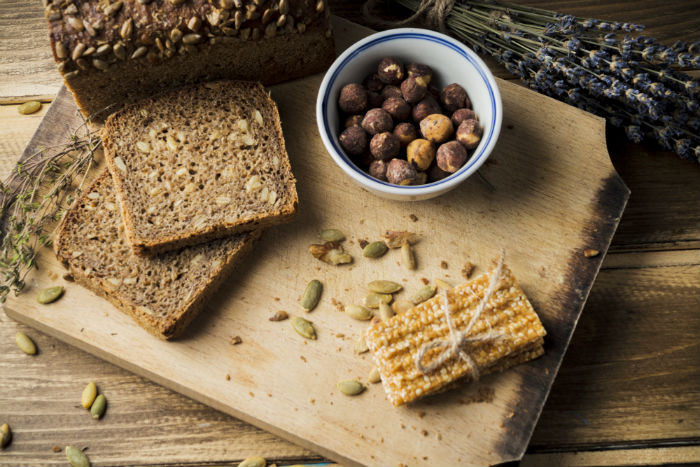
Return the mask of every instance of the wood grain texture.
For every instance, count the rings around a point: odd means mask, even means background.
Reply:
[[[61,269],[49,251],[40,258],[43,269],[34,275],[27,292],[5,304],[8,314],[100,356],[223,411],[253,423],[342,463],[428,465],[433,463],[481,465],[521,459],[602,258],[584,258],[585,247],[606,251],[629,193],[613,169],[604,144],[604,120],[504,81],[498,83],[504,102],[504,131],[482,174],[496,189],[474,179],[440,199],[408,205],[376,198],[351,183],[325,154],[313,120],[298,115],[312,115],[319,76],[272,87],[272,95],[279,107],[288,148],[298,182],[301,211],[294,223],[270,230],[224,292],[216,296],[207,313],[175,344],[147,339],[131,321],[82,288],[68,283],[66,296],[48,309],[36,303],[32,291],[54,282]],[[420,277],[458,276],[467,255],[483,268],[502,246],[508,250],[509,262],[548,329],[546,355],[533,363],[481,381],[496,390],[492,404],[463,404],[479,387],[474,384],[408,408],[392,409],[377,386],[359,398],[347,399],[333,390],[336,380],[369,372],[370,362],[347,353],[362,328],[328,304],[330,296],[347,303],[358,300],[356,287],[377,274],[404,280],[407,289],[416,289]],[[354,242],[363,237],[371,238],[387,228],[416,229],[427,235],[419,249],[419,271],[409,275],[391,256],[372,262],[358,260],[349,268],[323,268],[306,250],[320,228],[332,225],[342,228]],[[295,312],[295,302],[309,275],[321,276],[326,288],[325,304],[311,316],[319,331],[319,339],[308,346],[286,326],[271,324],[262,313],[278,305]],[[76,110],[69,94],[62,90],[29,146],[50,145],[65,138]],[[240,333],[245,343],[231,350],[230,333]],[[421,428],[442,436],[442,443],[420,435]],[[449,274],[438,266],[443,259],[452,264]],[[440,259],[425,253],[446,247]],[[408,218],[409,211],[421,219],[414,225]],[[543,110],[535,119],[530,116],[531,108]],[[215,361],[222,354],[237,362]],[[377,420],[366,420],[365,412],[373,413]],[[353,339],[333,337],[342,331]],[[222,381],[223,374],[231,373],[231,382]],[[475,421],[457,428],[461,419]],[[541,137],[541,128],[547,128],[548,138]]]

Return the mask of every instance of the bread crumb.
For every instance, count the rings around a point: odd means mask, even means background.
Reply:
[[[359,243],[360,248],[364,249],[369,243],[369,241],[365,239],[359,239],[358,243]]]
[[[442,262],[441,260],[440,267],[443,269],[448,269],[448,264],[447,262],[443,260]]]
[[[269,321],[273,321],[274,322],[286,320],[289,316],[287,312],[283,310],[279,310],[273,315],[269,318]]]
[[[426,414],[426,412],[424,411],[419,411],[417,414],[419,418],[423,418]]]
[[[473,263],[471,261],[467,261],[464,266],[461,272],[463,276],[465,279],[469,279],[475,267]]]
[[[237,345],[242,343],[242,338],[239,336],[233,336],[230,341],[230,345]]]
[[[57,445],[53,445],[52,447],[52,451],[56,453],[60,453],[62,450],[62,448],[61,447]]]
[[[422,431],[421,429],[421,434],[424,436],[428,436],[428,434],[429,434],[427,430],[423,429]]]
[[[424,277],[422,277],[421,280],[424,284],[424,285],[428,285],[430,281],[428,281],[430,280]]]
[[[300,355],[300,359],[306,363],[307,361],[307,359],[302,355]]]
[[[68,282],[74,282],[74,278],[71,273],[67,273],[63,275],[63,279]]]
[[[230,378],[230,374],[226,374],[225,377],[226,381],[230,381],[231,377]]]
[[[418,217],[414,214],[410,214],[409,217],[409,218],[412,222],[416,222],[418,221]]]
[[[593,249],[587,249],[585,250],[584,251],[584,256],[588,258],[595,257],[599,255],[600,254],[599,250]]]
[[[254,398],[255,396],[255,394],[251,391],[250,390],[249,395],[250,397]]]

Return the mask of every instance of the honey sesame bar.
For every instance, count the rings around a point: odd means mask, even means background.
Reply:
[[[384,322],[375,323],[366,333],[366,341],[380,374],[385,391],[393,406],[399,406],[444,389],[461,378],[472,378],[476,376],[504,370],[512,366],[537,357],[543,353],[542,342],[546,332],[532,306],[509,269],[497,267],[465,284],[458,286]],[[446,296],[448,300],[450,315],[456,331],[462,333],[467,341],[461,348],[469,357],[463,359],[457,352],[432,371],[425,371],[447,348],[431,347],[433,343],[440,341],[448,342],[452,337],[443,307]],[[498,279],[481,313],[468,330],[469,324],[488,291],[491,279],[496,274]],[[421,351],[425,365],[422,372],[416,360]]]

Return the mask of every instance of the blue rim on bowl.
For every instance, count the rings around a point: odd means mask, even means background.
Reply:
[[[316,105],[316,116],[321,138],[335,161],[342,167],[349,169],[348,173],[357,181],[364,185],[372,185],[375,189],[393,194],[420,195],[434,192],[438,186],[440,191],[444,191],[459,183],[478,170],[495,146],[502,122],[502,114],[499,112],[501,97],[494,79],[484,62],[469,48],[449,36],[429,30],[413,28],[400,28],[373,34],[351,46],[334,61],[322,82]],[[331,124],[328,113],[329,105],[335,105],[335,99],[331,99],[331,91],[339,75],[348,64],[361,53],[379,44],[398,39],[418,39],[434,42],[449,48],[464,58],[477,70],[487,89],[493,112],[491,123],[478,148],[463,167],[445,179],[422,185],[399,186],[376,179],[356,166],[340,146],[336,135],[337,131]]]

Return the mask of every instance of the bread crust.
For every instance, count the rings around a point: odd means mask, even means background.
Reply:
[[[295,215],[299,204],[295,178],[291,170],[277,107],[260,82],[251,82],[222,80],[201,85],[172,90],[125,107],[108,118],[101,132],[107,165],[114,181],[127,237],[135,254],[142,256],[156,255],[239,233],[263,229],[270,226],[290,221]],[[280,161],[285,176],[289,181],[287,201],[274,210],[237,219],[233,222],[225,222],[209,225],[195,232],[191,230],[156,236],[140,234],[134,214],[126,201],[129,195],[126,178],[116,165],[117,145],[115,139],[119,134],[120,120],[158,101],[177,100],[181,93],[197,92],[199,86],[214,87],[220,86],[235,88],[243,87],[250,93],[264,98],[265,102],[273,116],[272,121],[274,134],[280,147]]]

